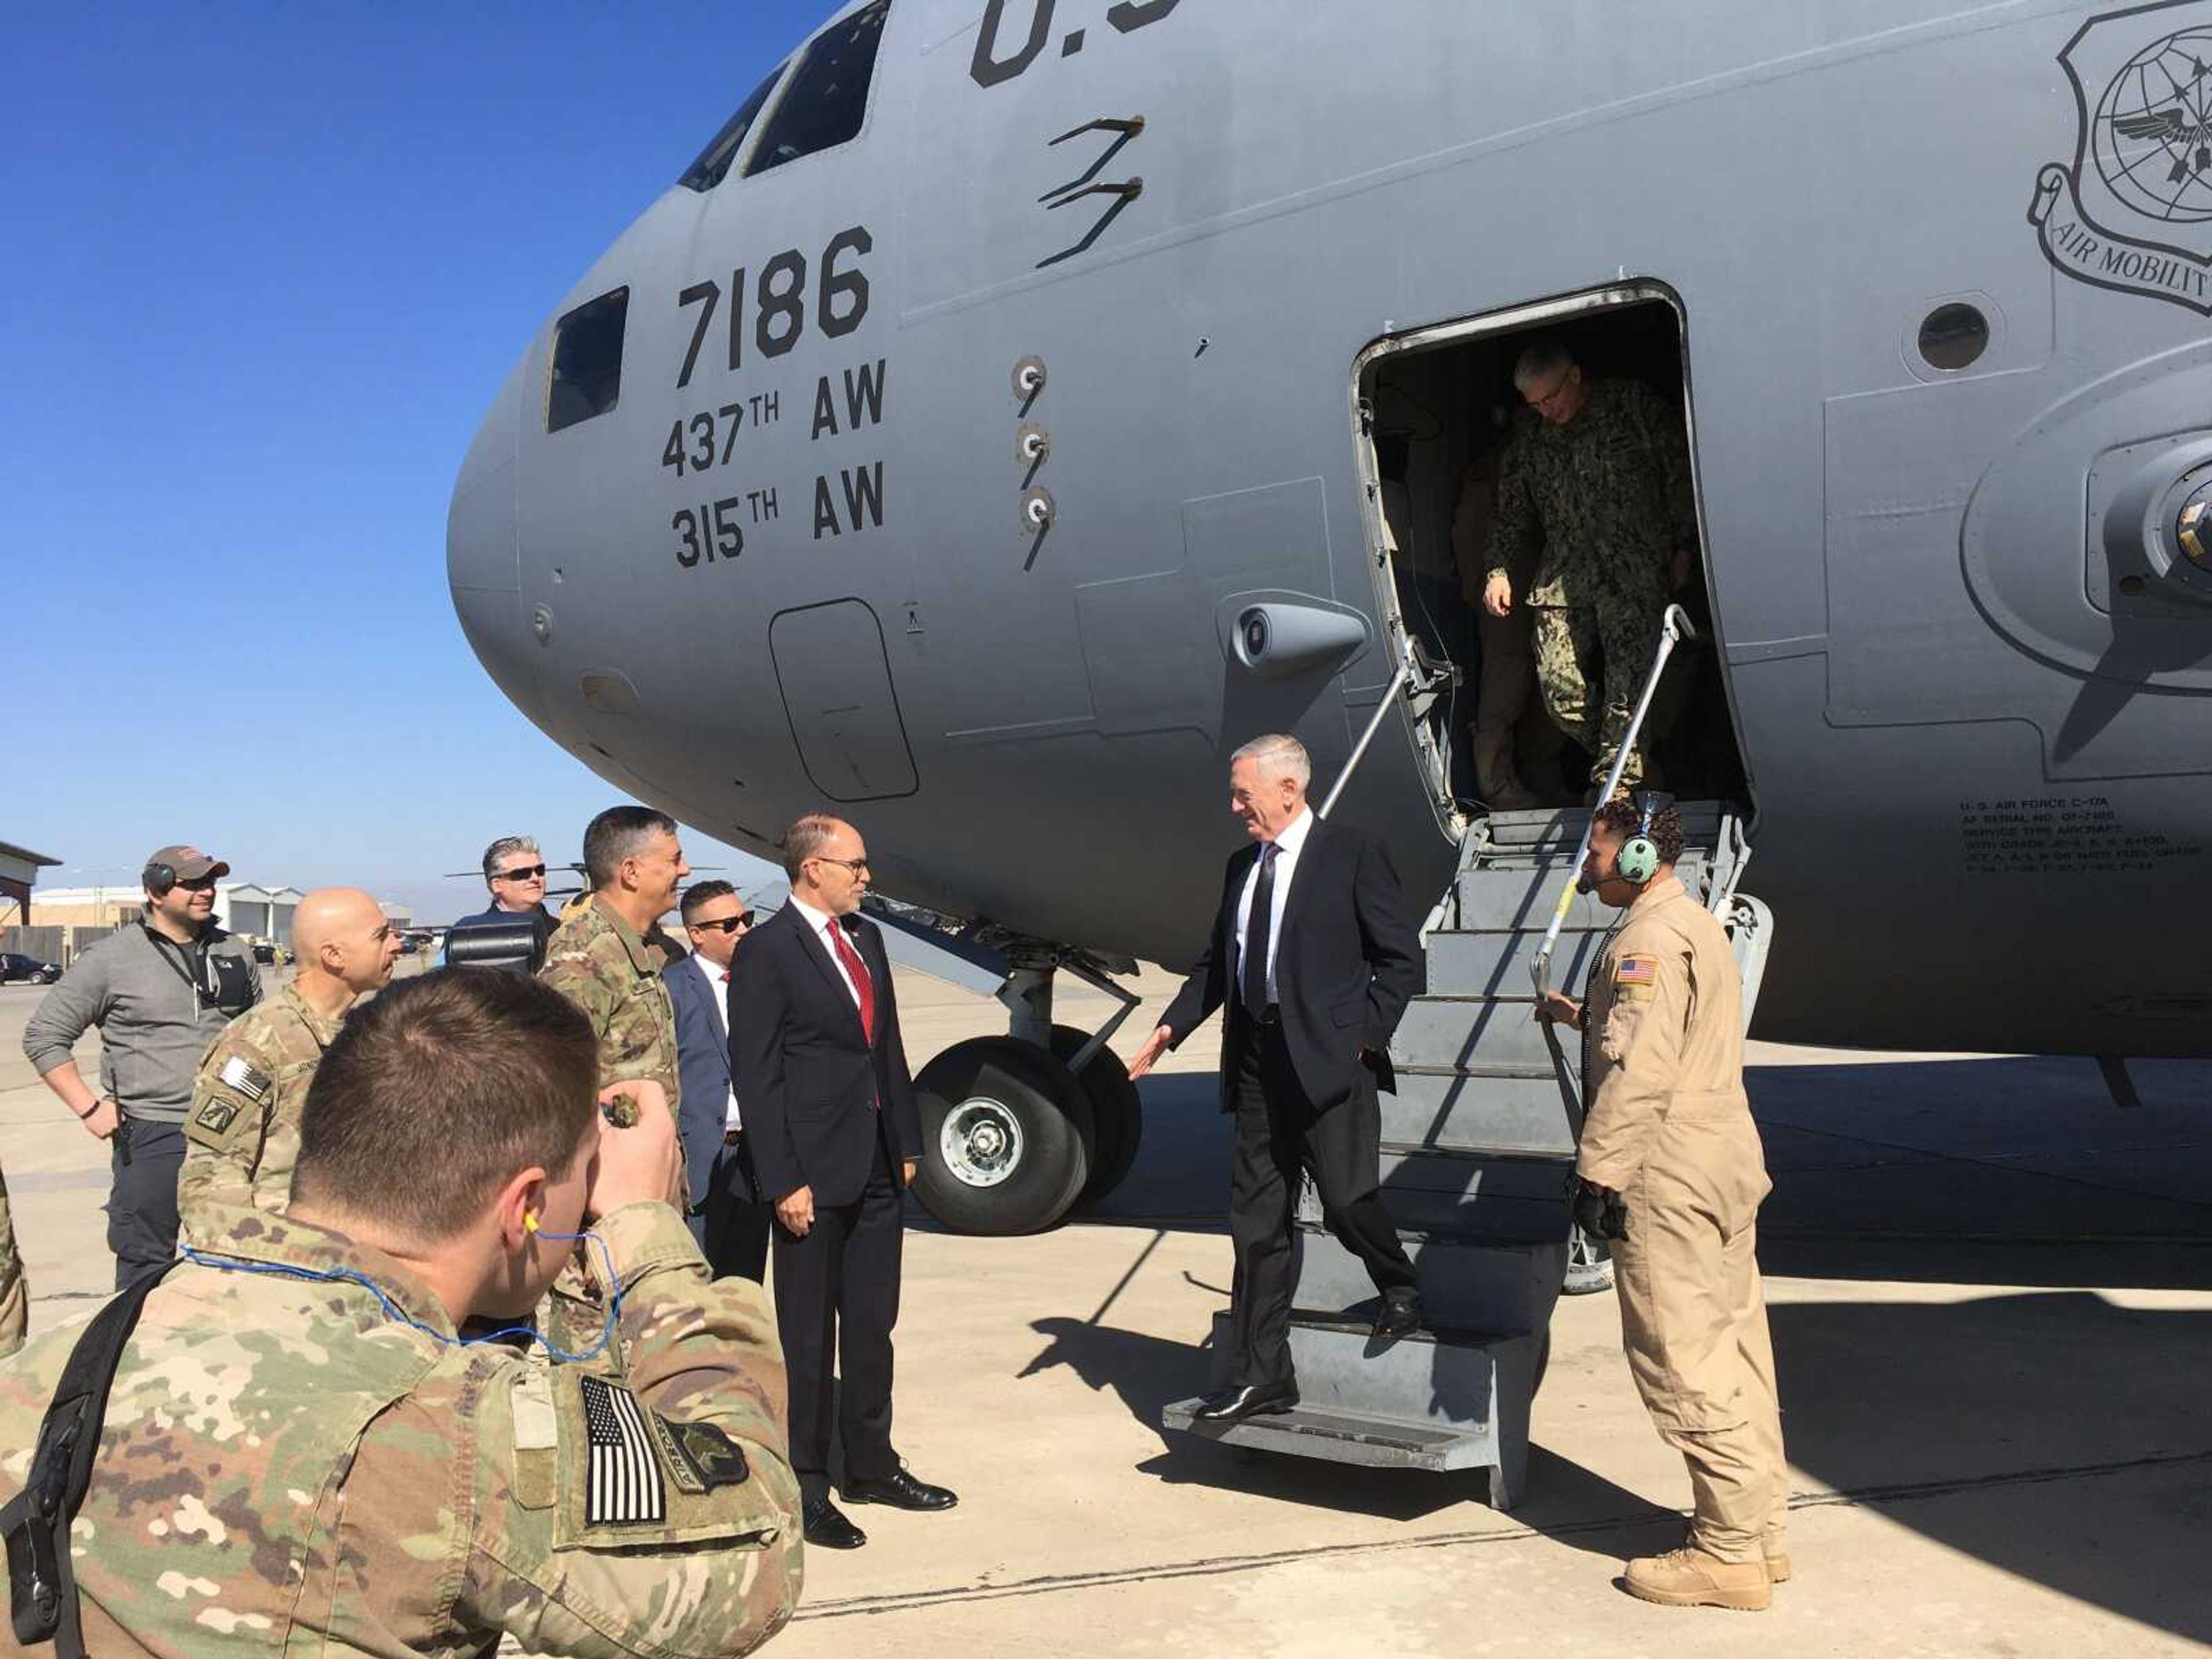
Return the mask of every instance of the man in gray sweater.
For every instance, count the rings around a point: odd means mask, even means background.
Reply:
[[[25,1028],[23,1049],[41,1078],[94,1136],[111,1141],[112,1185],[107,1229],[118,1288],[174,1256],[179,1224],[177,1181],[185,1147],[183,1131],[198,1061],[216,1034],[261,997],[258,975],[249,951],[212,924],[216,882],[230,867],[188,846],[160,848],[148,860],[143,876],[146,901],[143,919],[86,948],[47,994]],[[74,1043],[94,1024],[102,1031],[101,1093],[94,1095],[71,1056]]]

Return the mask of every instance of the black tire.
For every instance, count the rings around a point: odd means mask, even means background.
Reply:
[[[1089,1101],[1095,1133],[1095,1147],[1089,1175],[1076,1202],[1079,1209],[1102,1202],[1127,1177],[1134,1163],[1141,1143],[1142,1109],[1138,1091],[1117,1054],[1103,1044],[1076,1078]],[[1069,1026],[1052,1027],[1052,1048],[1055,1058],[1066,1062],[1089,1041],[1089,1035]]]
[[[1094,1133],[1089,1099],[1066,1068],[1034,1045],[1007,1036],[966,1041],[933,1058],[915,1079],[923,1146],[914,1191],[929,1214],[953,1231],[981,1236],[1009,1236],[1042,1231],[1059,1222],[1073,1205],[1087,1178]],[[956,1171],[946,1158],[947,1121],[972,1109],[975,1137],[996,1131],[1000,1146],[1012,1146],[1011,1159],[988,1185]],[[960,1143],[974,1171],[990,1163],[975,1150],[991,1143],[980,1138]]]

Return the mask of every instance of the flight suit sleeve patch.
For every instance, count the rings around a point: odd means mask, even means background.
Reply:
[[[1613,983],[1618,1000],[1643,1001],[1653,998],[1657,989],[1658,958],[1655,956],[1645,954],[1626,954],[1620,958],[1614,971]]]

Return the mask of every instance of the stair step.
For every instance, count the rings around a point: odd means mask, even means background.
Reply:
[[[1572,1152],[1550,1158],[1501,1157],[1386,1145],[1379,1158],[1380,1191],[1386,1207],[1400,1232],[1505,1244],[1563,1243],[1567,1236],[1567,1179]],[[1310,1182],[1302,1183],[1297,1209],[1299,1222],[1317,1230],[1324,1225],[1322,1204]]]
[[[1540,1067],[1524,1067],[1511,1076],[1471,1076],[1455,1070],[1397,1070],[1395,1091],[1380,1094],[1381,1139],[1387,1144],[1496,1153],[1572,1158],[1575,1144],[1558,1078],[1547,1060]],[[1579,1065],[1579,1036],[1569,1032],[1568,1063]]]
[[[1426,988],[1432,993],[1527,994],[1534,988],[1529,971],[1545,936],[1535,930],[1442,930],[1431,933],[1426,946]],[[1603,936],[1593,932],[1563,933],[1553,946],[1550,981],[1557,986],[1578,985],[1601,949]]]
[[[1415,1268],[1427,1321],[1454,1329],[1527,1330],[1542,1328],[1559,1293],[1565,1260],[1564,1205],[1558,1206],[1559,1243],[1492,1243],[1419,1237],[1402,1241]],[[1299,1273],[1293,1301],[1300,1307],[1339,1310],[1372,1319],[1378,1297],[1363,1262],[1328,1232],[1302,1230]]]
[[[1405,1425],[1342,1410],[1324,1411],[1301,1406],[1289,1412],[1252,1418],[1228,1426],[1192,1421],[1192,1413],[1201,1402],[1194,1399],[1168,1405],[1163,1412],[1163,1426],[1234,1446],[1370,1467],[1410,1468],[1437,1473],[1487,1465],[1492,1462],[1492,1437],[1487,1432]]]
[[[1571,850],[1579,841],[1591,817],[1587,809],[1574,807],[1490,814],[1487,819],[1489,839],[1494,848],[1519,849],[1563,846]],[[1676,802],[1681,818],[1686,845],[1711,846],[1719,837],[1723,806],[1717,801]]]
[[[1455,879],[1462,928],[1478,931],[1546,929],[1573,866],[1569,855],[1534,861],[1522,860],[1510,854],[1503,862],[1492,854],[1483,863],[1462,868]],[[1563,927],[1566,931],[1607,931],[1619,921],[1620,913],[1599,901],[1594,894],[1577,894]],[[1704,848],[1686,848],[1675,869],[1687,890],[1702,899],[1706,890],[1708,854]]]
[[[1542,1029],[1532,1017],[1534,1003],[1532,986],[1516,996],[1418,995],[1411,1000],[1389,1046],[1393,1063],[1448,1069],[1474,1066],[1548,1068],[1552,1060]],[[1578,1066],[1581,1038],[1577,1032],[1562,1028],[1557,1035],[1570,1066]]]
[[[1377,1345],[1368,1334],[1371,1321],[1301,1312],[1293,1314],[1288,1338],[1301,1399],[1292,1413],[1248,1419],[1226,1429],[1191,1420],[1199,1401],[1177,1401],[1163,1411],[1164,1426],[1239,1445],[1344,1462],[1438,1469],[1491,1467],[1492,1505],[1510,1509],[1525,1488],[1529,1407],[1547,1355],[1549,1309],[1531,1332],[1508,1334],[1425,1330],[1398,1341]],[[1212,1321],[1213,1388],[1229,1386],[1235,1361],[1228,1314],[1224,1310]]]

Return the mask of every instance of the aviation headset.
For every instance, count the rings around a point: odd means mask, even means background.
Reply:
[[[1661,862],[1658,848],[1650,835],[1653,819],[1664,798],[1658,792],[1648,790],[1643,793],[1641,821],[1636,832],[1623,844],[1616,859],[1618,872],[1624,879],[1639,888],[1648,884],[1656,873]]]

